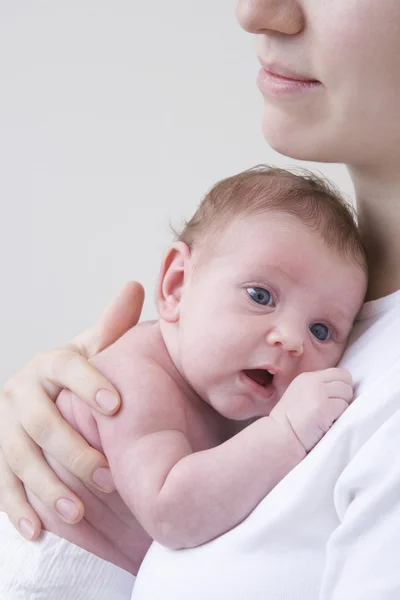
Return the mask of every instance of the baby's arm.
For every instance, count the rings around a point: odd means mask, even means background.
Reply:
[[[229,440],[214,448],[194,453],[187,436],[184,404],[174,383],[161,370],[148,369],[140,374],[142,393],[137,384],[129,388],[119,385],[124,407],[114,419],[96,415],[103,447],[110,464],[117,489],[140,523],[155,540],[171,548],[192,547],[203,543],[225,532],[243,520],[270,491],[306,455],[306,450],[291,427],[273,418],[263,417]]]
[[[148,369],[140,374],[141,383],[130,388],[117,384],[123,400],[121,412],[112,419],[96,417],[104,451],[108,459],[118,492],[141,524],[155,541],[172,548],[192,547],[205,542],[225,532],[244,519],[261,500],[305,455],[305,450],[291,432],[280,428],[270,418],[262,418],[226,442],[215,448],[194,453],[187,436],[184,403],[173,381],[159,369]]]

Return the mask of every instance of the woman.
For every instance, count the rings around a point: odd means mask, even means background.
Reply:
[[[400,598],[400,576],[396,559],[400,553],[400,460],[400,351],[396,342],[400,329],[400,246],[400,122],[397,115],[400,93],[400,2],[394,0],[239,0],[237,12],[240,25],[257,36],[257,53],[263,68],[257,81],[265,100],[264,135],[272,147],[285,154],[302,159],[347,163],[355,187],[360,226],[369,256],[370,282],[367,300],[343,363],[353,374],[359,398],[316,448],[237,528],[203,547],[173,553],[154,544],[143,563],[134,592],[134,598],[285,599],[357,600]],[[98,390],[117,391],[84,360],[115,339],[136,320],[143,299],[140,287],[128,286],[97,327],[71,345],[40,355],[8,383],[1,399],[0,505],[26,537],[35,538],[41,526],[26,500],[19,479],[54,510],[67,505],[59,499],[72,500],[71,511],[63,517],[75,522],[83,516],[81,502],[59,483],[41,457],[36,442],[87,482],[93,477],[97,484],[110,489],[104,459],[61,422],[52,402],[61,387],[69,387],[94,407]],[[100,393],[100,411],[115,412],[110,394]]]

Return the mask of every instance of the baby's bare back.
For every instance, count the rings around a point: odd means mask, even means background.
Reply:
[[[110,494],[101,493],[94,488],[89,490],[76,478],[50,457],[45,457],[60,479],[81,498],[85,506],[85,516],[79,524],[71,525],[63,522],[28,492],[32,504],[42,520],[45,529],[130,572],[135,575],[152,540],[138,522],[117,492]],[[176,393],[182,395],[182,400],[190,402],[185,396],[186,389],[165,348],[157,323],[144,323],[131,330],[113,345],[90,361],[121,391],[132,378],[132,372],[137,371],[137,362],[154,363],[167,371],[169,376],[176,380]],[[103,451],[95,413],[70,391],[64,389],[57,401],[57,406],[64,418],[88,441],[91,446]],[[189,425],[193,432],[194,447],[200,449],[220,443],[214,427],[210,427],[210,410],[203,413],[200,402],[194,406],[189,406]],[[120,418],[129,418],[129,407],[124,405],[124,395]],[[107,417],[115,422],[115,438],[118,439],[118,417]]]

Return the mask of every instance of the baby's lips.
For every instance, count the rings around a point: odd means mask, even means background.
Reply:
[[[256,369],[248,369],[244,370],[244,374],[251,379],[263,387],[265,387],[273,381],[274,375],[267,369],[258,368]]]

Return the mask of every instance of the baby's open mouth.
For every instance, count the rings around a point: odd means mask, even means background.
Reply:
[[[243,370],[244,374],[258,384],[263,387],[267,387],[268,384],[272,383],[274,375],[265,369],[251,369],[247,370]]]

